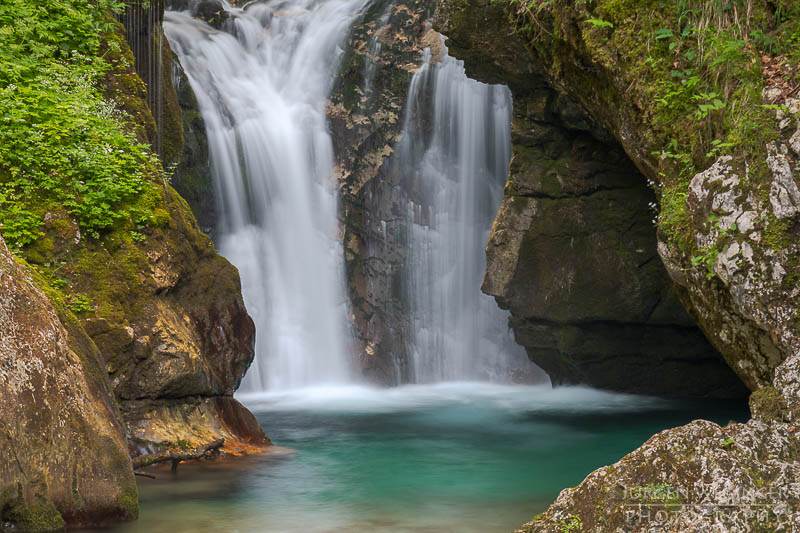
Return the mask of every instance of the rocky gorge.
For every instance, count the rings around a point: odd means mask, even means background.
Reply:
[[[722,427],[706,420],[663,431],[613,465],[595,471],[518,531],[537,531],[791,531],[800,526],[798,414],[800,410],[800,362],[797,311],[800,126],[793,49],[798,14],[779,2],[712,8],[620,1],[489,2],[481,0],[373,2],[360,11],[344,44],[325,112],[335,158],[338,240],[342,246],[351,363],[366,381],[386,386],[414,382],[411,335],[414,310],[408,298],[409,203],[422,203],[419,181],[398,157],[413,74],[448,55],[463,61],[469,78],[508,87],[512,95],[511,160],[504,195],[489,236],[482,290],[507,312],[515,340],[555,386],[574,385],[664,397],[741,399],[750,395],[751,421]],[[95,8],[73,1],[87,32],[101,32],[98,43],[75,54],[101,58],[92,89],[118,109],[104,127],[126,132],[125,145],[89,136],[74,141],[143,156],[132,164],[144,175],[136,191],[101,199],[123,215],[100,227],[74,207],[90,195],[61,199],[51,189],[81,189],[86,178],[30,189],[26,176],[39,164],[42,176],[66,176],[82,157],[73,152],[61,168],[0,155],[4,243],[0,243],[0,388],[0,529],[41,531],[135,519],[139,511],[132,459],[147,454],[192,449],[224,438],[224,454],[259,453],[271,444],[258,422],[233,396],[254,359],[256,326],[246,310],[238,270],[215,250],[220,217],[206,126],[190,82],[162,30],[164,8],[186,10],[216,30],[232,24],[226,3],[216,2],[136,2]],[[63,110],[35,109],[19,120],[54,135],[49,122],[80,107],[68,102]],[[432,136],[430,93],[421,92],[419,130]],[[15,74],[3,72],[3,98],[13,99]],[[758,23],[773,37],[770,47],[752,37]],[[69,64],[70,41],[50,54]],[[72,91],[82,84],[67,80],[59,90]],[[47,8],[59,14],[59,1],[49,0]]]
[[[798,526],[798,439],[796,430],[798,334],[793,312],[798,293],[790,273],[796,269],[794,202],[797,181],[792,140],[797,136],[796,103],[782,78],[764,66],[774,60],[769,53],[741,52],[754,78],[734,69],[733,60],[697,56],[691,47],[702,40],[703,17],[720,27],[737,23],[737,7],[747,10],[749,18],[774,27],[782,21],[771,6],[685,7],[683,35],[669,25],[680,15],[663,4],[539,2],[502,6],[485,2],[440,2],[436,20],[455,54],[464,59],[471,75],[488,80],[502,79],[525,90],[546,85],[556,90],[555,101],[566,98],[579,105],[579,124],[594,134],[581,151],[599,141],[611,142],[621,159],[656,191],[658,241],[649,240],[650,255],[659,258],[669,276],[668,285],[736,375],[751,390],[751,422],[724,427],[698,422],[658,434],[620,462],[595,472],[576,488],[564,490],[554,505],[519,531],[615,531],[684,530],[791,531]],[[490,264],[483,288],[512,310],[512,324],[530,356],[547,368],[553,361],[579,370],[584,362],[568,335],[544,334],[553,324],[537,325],[537,314],[551,313],[557,319],[565,300],[552,292],[580,289],[581,278],[569,270],[570,260],[557,263],[563,276],[551,276],[547,268],[528,273],[542,298],[531,300],[524,287],[528,254],[540,253],[528,243],[540,243],[551,233],[538,231],[548,208],[546,201],[577,191],[613,191],[620,186],[615,177],[588,171],[574,160],[560,166],[527,155],[542,131],[541,103],[523,101],[510,183],[487,250]],[[727,60],[717,73],[718,94],[731,108],[743,97],[766,103],[728,122],[703,108],[693,116],[706,129],[676,123],[684,81],[664,97],[664,73],[678,79]],[[574,227],[603,228],[595,219],[602,210],[577,207],[556,212]],[[651,487],[631,498],[629,488]],[[770,508],[766,514],[753,512],[758,503]],[[689,153],[677,154],[681,142],[689,145]],[[666,51],[657,40],[673,40]],[[733,504],[731,511],[719,512],[724,504]],[[618,306],[614,308],[633,311],[636,306]],[[581,314],[594,307],[580,305]],[[719,154],[722,145],[732,153]],[[665,511],[656,519],[653,510]]]

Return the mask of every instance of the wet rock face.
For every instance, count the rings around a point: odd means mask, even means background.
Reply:
[[[645,179],[608,132],[592,124],[577,104],[549,88],[530,52],[518,38],[508,34],[508,20],[501,9],[479,2],[442,3],[434,20],[448,37],[451,54],[464,60],[469,74],[483,81],[508,83],[514,98],[511,170],[504,197],[487,246],[487,271],[482,289],[513,315],[509,322],[531,359],[547,372],[554,384],[584,383],[613,390],[682,397],[702,396],[741,397],[748,391],[709,343],[682,306],[679,294],[658,256],[654,219],[655,198]]]
[[[411,77],[421,62],[429,27],[426,21],[430,14],[430,6],[424,1],[396,2],[388,0],[371,4],[360,21],[356,21],[345,48],[346,53],[332,91],[328,113],[331,135],[337,160],[337,178],[340,188],[343,242],[345,247],[346,272],[353,330],[356,336],[354,350],[358,355],[360,369],[369,380],[385,384],[397,384],[406,378],[403,362],[407,360],[403,339],[407,338],[409,325],[408,310],[402,296],[402,268],[405,258],[405,220],[409,192],[402,188],[403,175],[391,167],[391,156],[401,135],[406,97]]]
[[[137,491],[126,447],[125,434],[103,369],[100,354],[83,332],[75,319],[62,310],[62,319],[45,294],[38,289],[30,273],[16,261],[0,238],[0,429],[0,527],[10,524],[24,530],[47,530],[133,519],[138,515]]]
[[[177,102],[179,106],[184,140],[183,151],[171,183],[190,206],[203,232],[215,238],[218,219],[216,196],[210,165],[208,144],[205,126],[195,95],[183,70],[177,59],[173,57],[171,62],[172,76],[175,83]]]

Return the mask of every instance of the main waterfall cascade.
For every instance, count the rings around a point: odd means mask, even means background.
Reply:
[[[244,300],[257,326],[256,359],[240,389],[249,392],[351,381],[355,375],[350,366],[343,258],[337,219],[338,200],[332,174],[334,162],[325,109],[347,31],[370,0],[291,0],[283,2],[251,3],[240,9],[224,3],[227,18],[216,29],[184,12],[167,11],[163,26],[194,90],[205,121],[219,214],[218,249],[240,270]],[[472,379],[508,381],[513,369],[533,367],[509,335],[507,315],[479,290],[486,259],[483,252],[492,220],[500,204],[510,153],[511,94],[505,87],[482,84],[468,79],[460,62],[447,56],[434,59],[426,48],[424,62],[411,81],[403,136],[393,160],[410,191],[407,227],[407,262],[404,277],[413,330],[406,341],[414,383]],[[368,57],[364,83],[370,86],[375,68]],[[370,42],[370,54],[380,54],[380,41]],[[382,14],[379,25],[387,23],[391,5]]]
[[[254,3],[243,9],[224,4],[230,18],[217,30],[183,12],[166,12],[164,27],[195,92],[206,126],[220,217],[218,249],[239,268],[245,302],[257,328],[256,358],[242,385],[243,392],[296,387],[314,383],[341,382],[349,380],[342,248],[338,241],[337,198],[332,176],[333,154],[325,117],[325,104],[341,53],[340,44],[366,0],[294,0],[280,3]]]
[[[413,76],[409,93],[403,137],[398,145],[395,163],[402,169],[411,169],[406,187],[417,201],[409,201],[406,276],[407,297],[410,303],[413,329],[407,352],[411,354],[412,375],[415,383],[475,379],[507,382],[512,379],[526,381],[540,377],[521,346],[515,343],[507,326],[508,313],[499,309],[492,298],[479,291],[486,264],[484,249],[494,217],[502,200],[510,156],[511,95],[508,87],[481,83],[467,78],[462,62],[447,55],[446,47],[442,44],[439,57],[432,57],[430,49],[425,49],[422,67]]]

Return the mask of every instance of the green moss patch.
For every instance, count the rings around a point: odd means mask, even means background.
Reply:
[[[763,164],[766,143],[783,139],[774,115],[781,103],[763,102],[762,93],[767,79],[771,83],[783,76],[789,88],[797,85],[797,64],[800,60],[800,7],[794,2],[755,3],[738,0],[730,2],[611,0],[510,0],[509,11],[517,27],[547,64],[552,64],[551,77],[567,88],[594,114],[592,118],[613,131],[636,132],[644,137],[632,141],[645,152],[636,156],[650,168],[660,205],[659,227],[662,237],[689,256],[698,254],[685,201],[691,178],[723,155],[733,156],[733,167],[742,170],[744,187],[758,196],[768,193],[771,176]],[[769,220],[763,229],[769,234],[785,234],[785,228],[772,228]]]
[[[0,5],[0,136],[0,231],[10,247],[24,253],[27,248],[34,263],[43,260],[41,252],[35,245],[44,235],[44,216],[54,205],[64,209],[77,221],[84,236],[96,238],[117,227],[135,224],[149,214],[137,206],[137,199],[151,182],[163,181],[161,164],[136,132],[153,119],[141,98],[145,93],[142,83],[131,71],[131,56],[120,33],[121,27],[111,19],[111,13],[124,7],[118,0],[48,0],[32,3],[21,0],[7,0]],[[113,99],[104,97],[107,83],[114,86]]]

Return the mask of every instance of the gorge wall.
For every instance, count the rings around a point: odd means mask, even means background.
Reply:
[[[603,362],[585,357],[559,320],[602,313],[604,302],[578,300],[589,291],[602,290],[609,278],[626,281],[606,294],[615,318],[637,316],[641,331],[666,326],[689,337],[694,320],[737,377],[751,392],[751,422],[723,427],[702,421],[662,432],[617,463],[597,470],[576,487],[564,490],[552,506],[518,531],[543,531],[760,530],[791,530],[798,527],[796,481],[799,472],[797,428],[799,376],[795,234],[797,226],[797,101],[790,96],[793,50],[743,48],[741,55],[720,60],[711,43],[730,42],[707,36],[736,24],[736,6],[687,8],[687,29],[674,27],[678,7],[655,2],[547,2],[496,4],[480,0],[440,2],[435,26],[448,36],[451,53],[465,60],[468,72],[481,79],[508,83],[515,95],[515,144],[510,183],[487,250],[490,260],[484,288],[511,309],[518,338],[551,374],[580,379],[581,368],[602,368]],[[679,335],[673,335],[668,347],[680,348],[681,356],[662,360],[690,381],[695,369],[713,379],[725,378],[727,393],[742,391],[730,371],[682,347]],[[781,19],[772,6],[753,8],[747,18],[778,39],[796,30],[797,12]],[[711,84],[718,101],[704,104],[703,96],[690,97],[695,84]],[[629,289],[661,302],[641,315]],[[571,129],[569,150],[552,151],[549,139]],[[618,202],[623,231],[609,229],[609,208]],[[657,272],[655,286],[631,280],[630,273]],[[657,232],[651,229],[646,204],[655,201]],[[629,382],[642,374],[630,366],[623,379]],[[708,31],[692,16],[715,22]],[[652,352],[657,369],[663,345]],[[702,53],[693,48],[698,41],[708,47]],[[604,323],[607,333],[622,325]],[[617,328],[616,340],[630,339]],[[752,511],[756,505],[768,510],[760,515]],[[776,75],[773,64],[787,65]],[[680,301],[693,321],[675,304]],[[592,271],[593,283],[581,277]],[[545,312],[556,320],[540,320]]]
[[[468,75],[485,82],[509,84],[515,101],[512,125],[512,163],[505,196],[487,247],[488,267],[482,290],[495,297],[499,305],[512,311],[511,326],[531,359],[548,373],[554,384],[584,383],[609,389],[657,395],[737,397],[747,392],[680,303],[680,291],[670,279],[656,251],[655,197],[643,176],[606,128],[593,122],[572,98],[550,88],[542,68],[521,37],[510,34],[501,40],[498,36],[509,31],[508,17],[500,5],[442,2],[434,23],[448,37],[447,44],[454,56],[465,59]]]

